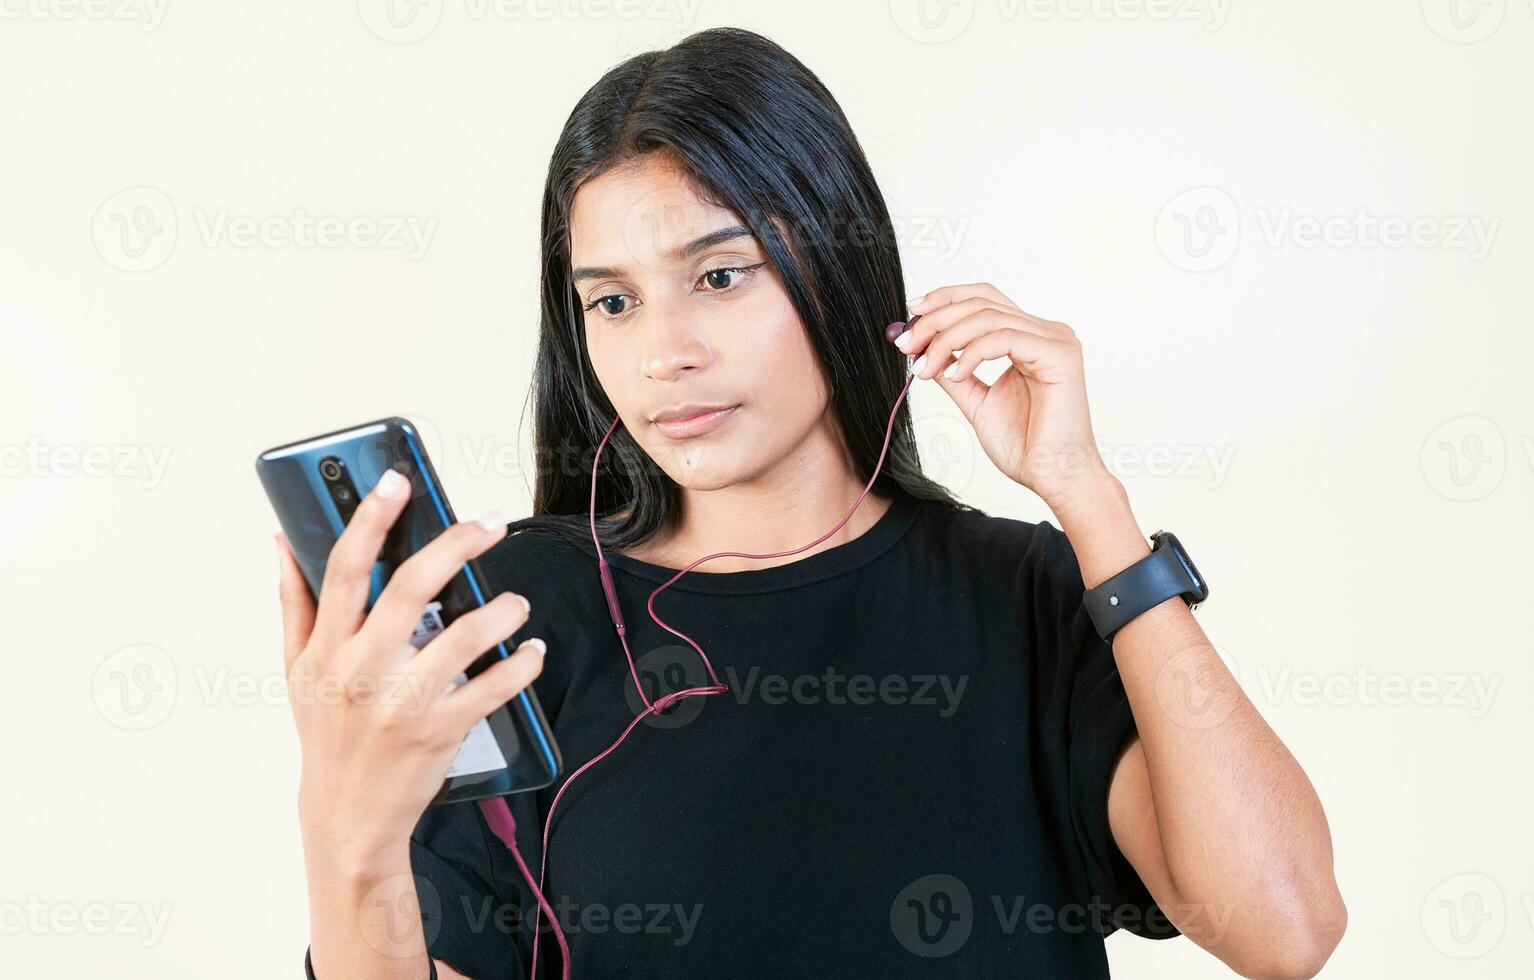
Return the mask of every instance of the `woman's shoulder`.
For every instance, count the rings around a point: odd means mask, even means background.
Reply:
[[[957,551],[988,564],[1019,562],[1058,562],[1070,548],[1064,533],[1046,519],[1037,521],[989,513],[975,506],[955,507],[925,501],[921,510],[934,539],[945,543]]]

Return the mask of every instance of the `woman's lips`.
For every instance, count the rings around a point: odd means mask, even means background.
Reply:
[[[721,425],[740,405],[685,419],[658,421],[654,423],[666,436],[673,438],[692,438],[709,432]]]

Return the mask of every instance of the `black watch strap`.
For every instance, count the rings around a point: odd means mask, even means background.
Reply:
[[[1083,602],[1100,636],[1109,643],[1117,631],[1136,617],[1174,596],[1182,596],[1193,609],[1207,594],[1207,588],[1190,572],[1171,535],[1160,532],[1153,536],[1153,552],[1083,595]]]
[[[311,950],[306,947],[304,963],[305,973],[307,980],[318,980],[312,967]],[[435,960],[429,956],[428,960],[430,973],[429,974],[428,980],[438,980],[438,974],[435,967]]]

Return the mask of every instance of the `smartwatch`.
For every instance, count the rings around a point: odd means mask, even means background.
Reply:
[[[1182,596],[1191,609],[1196,609],[1208,596],[1207,584],[1174,534],[1159,530],[1150,537],[1152,553],[1094,588],[1084,591],[1083,602],[1100,636],[1109,643],[1117,631],[1134,618],[1173,596]]]

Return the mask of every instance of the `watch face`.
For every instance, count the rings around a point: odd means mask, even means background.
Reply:
[[[1170,532],[1160,531],[1154,536],[1158,541],[1164,540],[1167,547],[1171,550],[1196,586],[1193,598],[1194,603],[1201,602],[1207,599],[1208,593],[1207,585],[1188,554],[1184,549],[1174,534]]]

